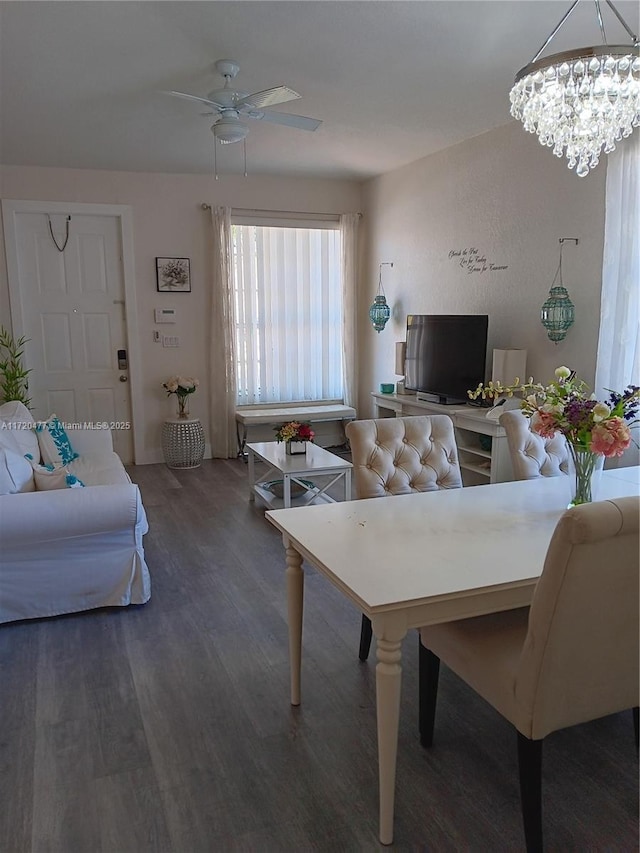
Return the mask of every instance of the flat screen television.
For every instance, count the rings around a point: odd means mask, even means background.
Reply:
[[[424,315],[414,314],[407,317],[405,376],[405,388],[425,396],[438,398],[437,402],[451,404],[469,401],[467,391],[484,381],[487,345],[488,315]]]

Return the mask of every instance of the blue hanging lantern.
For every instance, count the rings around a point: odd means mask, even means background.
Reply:
[[[372,323],[377,332],[382,331],[390,317],[391,312],[384,295],[377,295],[369,310],[369,316]]]
[[[548,338],[556,344],[564,339],[575,318],[575,308],[562,281],[562,249],[565,241],[571,241],[578,244],[578,238],[560,238],[560,258],[559,265],[547,298],[541,309],[541,321],[547,332]],[[559,285],[555,283],[559,277]]]
[[[392,262],[380,263],[379,270],[379,276],[378,291],[373,303],[369,310],[369,316],[374,328],[378,333],[384,329],[386,324],[389,319],[392,311],[386,301],[386,297],[382,285],[382,266],[387,265],[394,267]]]

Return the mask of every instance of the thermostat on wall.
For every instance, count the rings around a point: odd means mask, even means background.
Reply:
[[[155,315],[155,323],[159,324],[162,323],[176,323],[176,310],[173,308],[161,308],[159,309],[155,309],[154,313]]]

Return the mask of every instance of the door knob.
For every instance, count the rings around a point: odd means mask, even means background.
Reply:
[[[119,381],[122,382],[126,382],[128,381],[128,377],[124,374],[119,376]]]

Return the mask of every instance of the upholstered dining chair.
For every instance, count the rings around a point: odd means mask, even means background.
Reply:
[[[452,420],[446,415],[385,418],[353,421],[346,425],[345,431],[349,442],[352,456],[354,487],[357,499],[373,498],[463,487]],[[360,642],[359,657],[364,661],[368,657],[372,636],[371,621],[363,613]]]
[[[569,473],[569,455],[564,436],[558,433],[551,438],[544,438],[531,431],[528,418],[519,410],[509,410],[500,416],[499,423],[505,429],[515,480],[523,480],[557,476]]]
[[[440,659],[506,718],[517,730],[520,789],[527,852],[542,851],[541,768],[543,738],[557,730],[632,708],[638,747],[639,526],[640,497],[626,497],[577,506],[565,512],[554,531],[530,608],[503,612],[420,629],[420,735],[423,746],[432,746]]]

